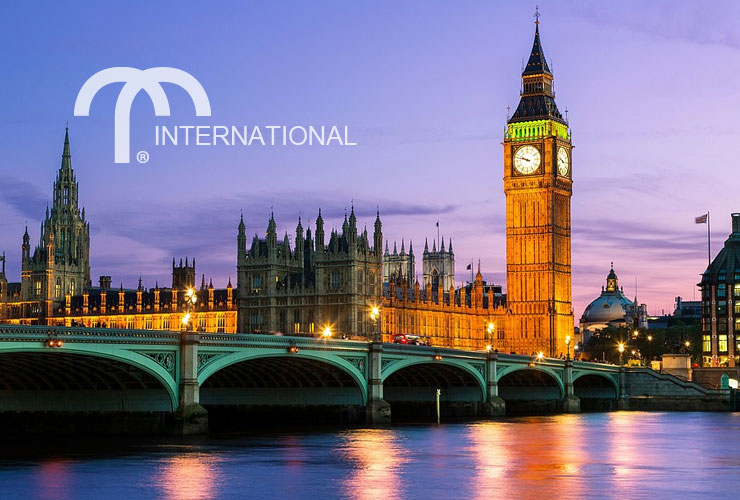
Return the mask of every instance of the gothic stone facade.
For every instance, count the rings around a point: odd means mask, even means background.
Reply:
[[[185,314],[184,291],[195,286],[195,260],[176,265],[173,258],[172,287],[145,290],[140,283],[136,289],[112,289],[110,276],[101,276],[99,287],[90,286],[90,226],[86,219],[84,208],[80,209],[78,202],[78,185],[71,161],[68,129],[65,134],[62,162],[54,183],[52,208],[47,210],[40,232],[40,241],[31,255],[28,229],[23,236],[21,282],[9,283],[5,274],[5,256],[3,252],[0,276],[0,322],[12,324],[42,324],[74,326],[174,330],[181,330],[182,318]],[[236,333],[237,316],[236,298],[230,282],[225,289],[214,289],[212,283],[206,286],[204,277],[200,290],[196,291],[198,300],[191,313],[192,328],[202,331]]]
[[[243,217],[238,226],[237,267],[239,307],[239,330],[247,332],[278,333],[317,333],[329,327],[335,332],[352,336],[365,335],[374,328],[367,313],[369,306],[378,305],[382,284],[382,227],[379,214],[376,218],[372,243],[366,230],[358,232],[354,207],[349,217],[345,217],[341,232],[331,231],[328,244],[325,240],[324,223],[320,210],[316,221],[315,238],[309,228],[305,234],[299,219],[295,235],[295,245],[292,249],[286,233],[282,241],[278,241],[274,216],[270,216],[265,239],[261,239],[255,234],[248,250]]]
[[[571,228],[570,201],[572,193],[572,150],[570,129],[558,109],[554,99],[553,78],[541,47],[538,22],[533,47],[527,64],[522,74],[521,99],[515,112],[508,121],[504,142],[504,189],[506,196],[506,229],[507,305],[511,312],[510,330],[516,334],[515,350],[519,352],[542,351],[554,356],[563,350],[566,336],[573,334],[573,318],[571,288]]]

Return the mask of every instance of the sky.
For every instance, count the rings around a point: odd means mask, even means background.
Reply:
[[[298,216],[313,226],[319,206],[329,227],[338,226],[353,203],[360,223],[371,231],[376,209],[380,209],[384,235],[392,243],[413,240],[419,273],[424,239],[436,238],[436,220],[446,240],[453,239],[458,282],[467,279],[466,264],[480,259],[484,279],[505,285],[505,251],[502,141],[508,106],[517,107],[522,64],[532,46],[535,3],[482,1],[316,2],[63,2],[8,4],[0,21],[0,51],[5,69],[0,88],[3,97],[0,115],[0,251],[6,251],[8,279],[19,280],[21,239],[26,222],[34,245],[60,162],[65,122],[69,122],[73,165],[80,185],[79,197],[91,224],[91,276],[112,275],[114,282],[133,288],[140,274],[146,286],[169,284],[172,257],[197,257],[198,270],[220,287],[236,276],[236,229],[242,211],[249,235],[264,233],[272,209],[280,232],[294,234]],[[706,226],[694,225],[694,218],[710,210],[713,255],[730,232],[730,212],[740,211],[737,154],[740,58],[740,3],[668,1],[574,2],[538,0],[544,51],[555,77],[556,100],[562,112],[567,108],[573,141],[572,245],[574,313],[577,321],[587,304],[599,294],[612,260],[626,294],[648,304],[649,313],[672,312],[674,296],[692,299],[707,261]],[[155,118],[151,101],[142,91],[131,108],[131,152],[150,151],[149,163],[113,163],[113,111],[121,84],[108,85],[95,96],[89,117],[73,117],[74,100],[82,84],[97,71],[114,66],[179,68],[193,75],[208,92],[213,117],[196,117],[189,96],[177,86],[164,83],[173,116]],[[347,125],[356,147],[154,147],[154,125]]]

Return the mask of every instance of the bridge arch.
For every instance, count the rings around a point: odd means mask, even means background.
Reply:
[[[582,410],[589,411],[595,410],[599,411],[616,409],[616,402],[619,392],[618,382],[614,377],[604,373],[584,371],[583,372],[574,373],[573,384],[574,395],[580,399]]]
[[[383,399],[391,405],[391,417],[396,420],[416,420],[420,418],[430,420],[436,419],[436,391],[440,389],[440,408],[442,418],[455,417],[478,417],[484,412],[482,404],[485,400],[485,382],[481,373],[473,366],[463,361],[452,359],[433,360],[428,358],[413,359],[397,360],[388,365],[381,375],[383,383]]]
[[[367,401],[367,388],[364,375],[355,365],[340,356],[301,351],[297,353],[240,351],[220,356],[203,368],[198,375],[198,380],[201,387],[201,403],[205,405],[214,404],[241,404],[245,399],[234,391],[238,389],[252,389],[258,392],[264,389],[271,389],[273,398],[277,395],[274,390],[283,390],[283,403],[292,401],[296,404],[330,405],[335,404],[365,405]],[[322,387],[321,394],[311,393],[310,388]],[[359,366],[365,370],[365,359]],[[261,401],[259,395],[255,393],[257,403]]]
[[[501,388],[501,380],[510,375],[517,375],[517,372],[527,372],[518,374],[519,381],[526,382],[526,375],[533,374],[540,381],[549,386],[548,381],[554,382],[558,389],[560,398],[565,395],[565,387],[561,374],[550,368],[545,366],[514,365],[503,368],[497,374],[497,382]],[[536,383],[536,379],[531,379],[532,383]],[[505,380],[503,386],[507,386]]]
[[[0,410],[21,411],[59,411],[68,412],[91,411],[95,412],[140,411],[172,412],[178,407],[178,391],[177,384],[172,374],[153,359],[141,353],[118,348],[102,349],[98,346],[66,345],[62,348],[51,348],[36,346],[23,345],[0,349]],[[3,392],[13,390],[13,397],[3,398]],[[176,364],[176,357],[173,351],[172,362]]]
[[[400,371],[414,366],[421,365],[452,367],[465,373],[471,377],[475,381],[480,392],[481,401],[485,399],[486,389],[486,382],[481,372],[468,363],[456,359],[444,358],[438,361],[427,359],[412,359],[396,360],[385,368],[380,375],[384,384],[392,375]]]
[[[555,413],[560,411],[565,391],[564,383],[560,375],[551,368],[543,366],[516,365],[506,367],[497,375],[498,395],[505,401],[507,414],[532,414]]]

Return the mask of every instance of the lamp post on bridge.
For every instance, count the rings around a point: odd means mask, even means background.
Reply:
[[[370,317],[373,323],[373,341],[378,342],[383,339],[380,337],[378,329],[380,316],[380,308],[376,305],[372,305],[370,312]]]
[[[182,318],[182,325],[183,331],[190,331],[194,330],[192,321],[192,312],[197,302],[197,294],[193,288],[188,288],[185,294],[185,313]]]
[[[567,335],[565,339],[566,348],[567,348],[566,360],[569,360],[570,358],[570,352],[571,336],[569,335]]]
[[[495,323],[491,322],[488,322],[486,330],[488,334],[489,338],[489,342],[485,349],[489,352],[491,352],[494,348],[494,343],[495,327],[496,329]]]
[[[620,367],[623,366],[623,354],[625,350],[625,344],[623,343],[619,343],[618,345],[619,357],[620,363],[619,361]]]

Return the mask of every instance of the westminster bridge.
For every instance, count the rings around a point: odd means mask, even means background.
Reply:
[[[211,421],[231,414],[230,420],[250,424],[259,415],[271,418],[290,414],[297,420],[313,420],[321,414],[333,416],[335,421],[386,424],[397,418],[429,418],[435,414],[438,389],[442,417],[490,417],[520,413],[572,412],[615,409],[728,410],[729,391],[713,390],[641,367],[627,367],[566,360],[442,348],[346,340],[254,334],[223,334],[96,328],[0,325],[0,421],[23,427],[33,427],[39,415],[51,416],[60,423],[75,417],[93,428],[106,419],[136,431],[161,432],[166,426],[185,434],[206,432]]]

